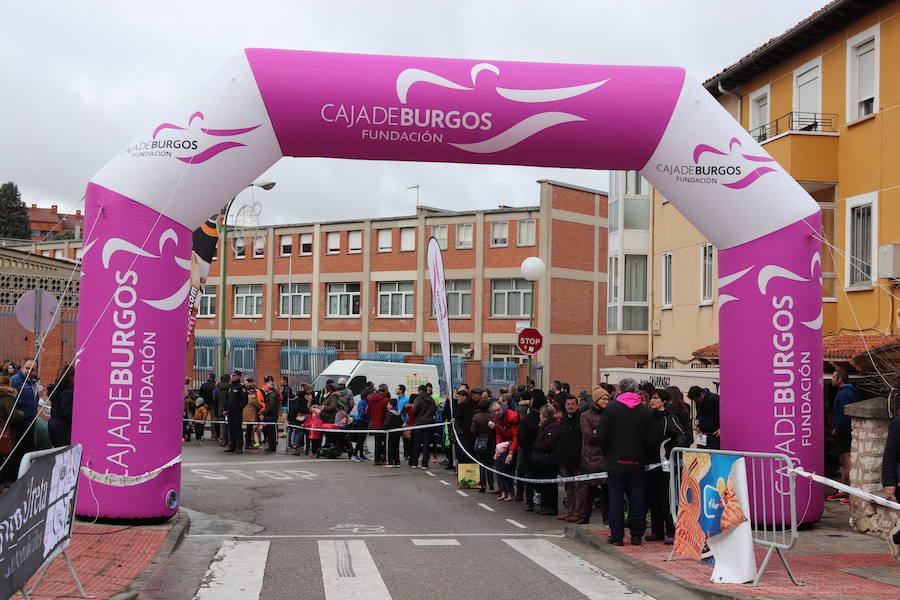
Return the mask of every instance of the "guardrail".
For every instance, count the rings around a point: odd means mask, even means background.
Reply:
[[[798,523],[796,505],[796,474],[790,459],[787,455],[778,453],[749,452],[684,448],[673,448],[670,457],[670,509],[673,520],[677,523],[679,490],[686,454],[701,453],[712,455],[738,456],[745,459],[750,508],[749,518],[752,532],[753,543],[768,549],[752,585],[758,585],[773,553],[777,554],[794,584],[803,585],[794,575],[784,555],[784,551],[793,547],[798,537]],[[668,559],[673,560],[674,548]]]

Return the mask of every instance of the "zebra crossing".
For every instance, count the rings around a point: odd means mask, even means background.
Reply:
[[[497,545],[497,551],[507,552],[511,549],[569,588],[571,593],[564,597],[580,597],[592,600],[654,600],[645,594],[547,539],[535,537],[499,537],[491,541]],[[379,542],[374,539],[316,539],[323,591],[325,600],[391,600],[393,596],[370,550],[370,546]],[[223,542],[193,600],[261,600],[270,545],[270,540],[235,539]],[[422,536],[409,538],[410,547],[432,547],[426,551],[439,552],[452,552],[461,546],[465,548],[466,540]],[[407,580],[390,582],[397,593],[411,583]]]

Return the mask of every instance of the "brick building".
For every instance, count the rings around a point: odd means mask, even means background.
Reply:
[[[422,207],[412,216],[261,227],[257,238],[237,241],[232,237],[214,260],[201,304],[187,366],[198,377],[208,370],[218,371],[221,299],[220,256],[227,251],[226,329],[228,364],[260,376],[285,372],[281,348],[334,348],[344,357],[357,357],[362,353],[390,353],[417,362],[440,354],[438,330],[432,312],[425,252],[430,235],[441,241],[446,272],[452,353],[460,365],[460,376],[477,386],[487,380],[481,367],[496,362],[525,364],[526,358],[516,348],[517,332],[528,325],[532,286],[521,277],[520,266],[525,257],[538,256],[548,265],[545,278],[535,284],[534,324],[545,336],[544,346],[535,357],[545,388],[553,378],[568,381],[576,392],[598,384],[600,367],[635,367],[633,360],[606,355],[607,243],[607,193],[549,180],[540,180],[537,206],[458,212]],[[35,244],[36,251],[47,256],[80,258],[80,241]],[[516,378],[523,380],[526,371],[520,367]]]
[[[53,205],[49,208],[41,208],[33,203],[28,210],[31,240],[52,240],[65,233],[70,232],[73,239],[80,239],[83,226],[83,216],[80,210],[76,210],[75,214],[58,213],[58,205]]]

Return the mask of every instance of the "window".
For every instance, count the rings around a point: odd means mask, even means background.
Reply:
[[[327,232],[327,254],[340,254],[340,239],[341,235],[340,232]]]
[[[620,194],[619,172],[615,171],[610,171],[610,175],[609,190],[608,198],[617,198]]]
[[[767,126],[770,121],[769,112],[769,91],[770,87],[768,85],[751,93],[749,101],[749,128],[752,135],[759,141],[764,141],[768,136]]]
[[[471,280],[445,280],[448,315],[450,317],[471,317],[471,296],[472,284]],[[432,306],[434,305],[432,300]]]
[[[83,258],[84,249],[82,248],[77,248],[75,251],[75,259],[79,261]],[[213,259],[215,259],[215,255],[214,254]]]
[[[527,363],[528,356],[522,353],[518,348],[516,344],[499,344],[490,346],[490,360],[494,362],[512,362],[522,364]]]
[[[847,258],[845,286],[850,287],[872,285],[876,278],[874,268],[877,248],[876,233],[877,229],[876,216],[876,193],[869,193],[847,199],[847,213],[846,234],[848,254]]]
[[[448,225],[432,225],[432,235],[438,242],[439,248],[442,250],[446,250],[448,245]]]
[[[837,277],[834,253],[832,249],[836,244],[836,203],[819,203],[822,213],[822,232],[823,242],[821,247],[823,299],[836,299],[836,285]]]
[[[356,254],[361,253],[362,247],[362,231],[348,231],[348,254]]]
[[[280,312],[281,316],[301,317],[310,317],[311,311],[311,297],[310,284],[306,283],[280,284]]]
[[[255,237],[253,240],[253,258],[259,258],[264,257],[265,245],[265,238],[261,237]]]
[[[382,282],[378,283],[379,317],[412,317],[413,313],[413,282],[409,281],[407,282]]]
[[[491,315],[495,317],[527,317],[531,308],[531,283],[523,279],[498,279],[491,281],[492,290],[491,309]]]
[[[339,351],[359,351],[359,340],[327,340],[321,343],[327,347],[332,347]]]
[[[300,255],[302,256],[311,255],[313,250],[313,233],[305,233],[300,235]]]
[[[456,229],[456,249],[465,249],[472,248],[473,232],[473,223],[466,223],[464,224],[457,224]]]
[[[672,296],[672,252],[662,254],[662,308],[671,308],[673,303]]]
[[[639,198],[629,197],[622,200],[624,209],[624,218],[623,229],[640,230],[649,230],[651,205],[649,197]]]
[[[608,207],[608,231],[610,234],[618,232],[619,227],[619,200],[614,200],[609,202]]]
[[[847,45],[847,120],[850,121],[864,117],[878,110],[880,77],[879,69],[880,53],[880,29],[877,25],[849,39]]]
[[[467,358],[472,355],[472,349],[470,343],[450,343],[450,351],[451,357]],[[432,342],[430,345],[430,356],[442,356],[442,348],[440,342]]]
[[[506,221],[491,222],[491,247],[504,247],[508,246],[508,222]]]
[[[412,354],[412,342],[395,341],[391,342],[380,341],[375,343],[375,352],[384,352],[408,354]]]
[[[379,229],[377,236],[378,248],[378,252],[391,252],[392,248],[392,229]]]
[[[526,219],[524,220],[519,220],[517,226],[518,246],[534,246],[536,238],[536,219]]]
[[[62,249],[57,249],[55,250],[54,251],[54,258],[59,259],[64,257],[64,250]]]
[[[649,195],[649,183],[642,177],[638,171],[626,171],[625,176],[625,195]]]
[[[342,283],[332,283],[328,284],[327,295],[328,305],[327,316],[332,317],[356,317],[360,315],[360,284]]]
[[[415,251],[415,228],[409,227],[411,228],[400,228],[400,252]]]
[[[290,256],[292,253],[293,235],[280,235],[280,256]]]
[[[711,304],[713,299],[714,266],[713,249],[712,244],[703,244],[701,247],[701,279],[700,300],[701,304]]]
[[[622,331],[647,331],[648,325],[648,288],[647,275],[648,257],[644,255],[635,255],[625,254],[624,259],[624,267],[623,290],[624,294],[622,310]]]
[[[241,259],[245,258],[246,242],[245,238],[235,238],[232,243],[234,252],[234,259]]]
[[[821,80],[820,76],[821,68],[821,56],[802,66],[794,71],[794,96],[793,111],[800,113],[796,117],[792,128],[807,131],[819,131],[819,124],[815,113],[821,113]]]
[[[261,284],[254,284],[250,285],[234,285],[234,317],[262,317],[262,305],[263,301]]]
[[[619,291],[618,287],[619,281],[619,272],[618,274],[619,261],[618,257],[614,256],[608,258],[607,311],[607,331],[618,331],[618,309]]]
[[[202,288],[202,292],[199,303],[197,316],[200,318],[210,318],[216,316],[217,297],[216,292],[216,286],[204,285]]]

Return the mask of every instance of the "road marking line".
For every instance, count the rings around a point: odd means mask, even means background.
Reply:
[[[439,480],[440,483],[449,487],[450,483],[444,480]]]
[[[244,540],[261,539],[313,539],[372,538],[395,538],[434,537],[530,537],[538,536],[556,538],[564,538],[565,534],[533,533],[519,533],[501,532],[499,533],[394,533],[360,534],[349,533],[345,534],[282,534],[236,535],[232,533],[212,534],[187,534],[187,538],[224,538]]]
[[[213,461],[207,462],[186,462],[182,463],[183,467],[221,466],[246,466],[259,465],[276,464],[289,465],[292,463],[305,466],[313,465],[312,461],[292,461],[288,459],[281,460],[260,460],[256,461],[240,460]]]
[[[548,541],[540,539],[504,539],[505,543],[592,600],[634,600],[641,598],[652,600],[651,596],[646,595],[617,578]]]
[[[523,529],[527,529],[527,526],[524,525],[512,519],[507,518],[506,521],[519,528]]]
[[[465,492],[461,490],[455,490],[458,494],[464,497],[468,497],[468,494]]]
[[[428,476],[435,477],[435,474],[433,473],[429,470],[425,470],[425,471]]]
[[[326,600],[355,600],[362,598],[377,600],[391,600],[391,596],[387,589],[373,558],[367,548],[365,541],[357,539],[350,540],[319,540],[318,548]]]
[[[478,503],[479,506],[486,510],[490,512],[495,512],[495,509],[483,503]]]
[[[258,600],[262,589],[270,541],[240,541],[230,540],[224,542],[216,554],[196,595],[194,600]]]
[[[413,545],[420,546],[459,546],[461,545],[459,541],[455,539],[429,539],[413,538],[412,541]]]

